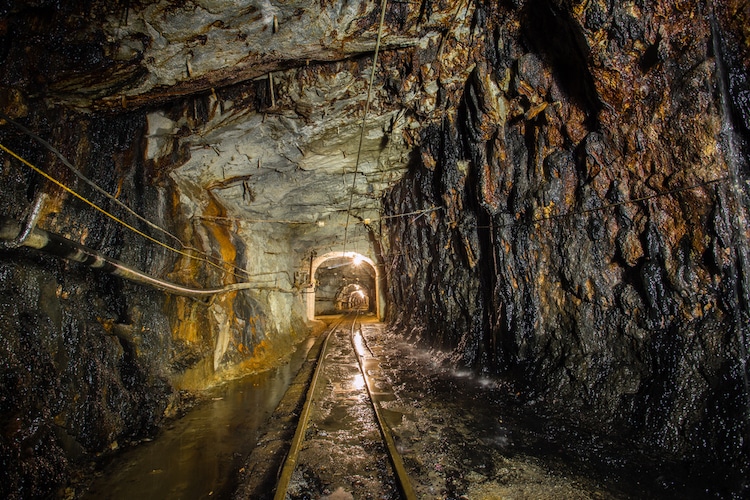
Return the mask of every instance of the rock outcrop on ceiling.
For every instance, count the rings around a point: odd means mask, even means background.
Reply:
[[[378,219],[380,193],[403,174],[423,121],[435,118],[439,101],[458,91],[471,68],[469,52],[452,50],[466,38],[473,10],[470,4],[412,6],[395,2],[387,9],[380,46],[382,72],[376,77],[361,150],[359,143],[373,53],[377,40],[380,7],[376,2],[311,4],[262,1],[228,2],[206,0],[197,2],[124,2],[118,5],[65,6],[56,17],[34,13],[33,6],[22,4],[10,9],[6,34],[41,44],[45,50],[29,50],[29,44],[13,43],[6,58],[19,69],[5,76],[8,87],[25,92],[20,101],[42,95],[49,103],[83,110],[123,111],[165,105],[148,116],[147,158],[172,171],[179,187],[194,204],[205,205],[209,195],[228,209],[226,216],[254,220],[287,220],[325,227],[315,239],[320,243],[339,236],[344,212],[353,204],[360,219]],[[186,96],[190,103],[173,114],[163,111]],[[412,58],[415,53],[424,54],[425,62]],[[201,209],[186,208],[197,218]],[[44,12],[46,2],[39,2],[38,12]]]
[[[222,296],[208,303],[172,297],[21,250],[4,250],[0,262],[4,441],[1,459],[9,478],[0,491],[43,495],[67,481],[77,459],[147,435],[184,403],[185,392],[273,362],[306,332],[304,301],[314,256],[353,249],[371,257],[387,280],[391,321],[427,344],[448,350],[445,359],[518,382],[519,397],[552,414],[572,416],[602,431],[695,464],[707,462],[718,491],[740,491],[748,468],[747,295],[746,159],[750,127],[747,2],[512,0],[493,2],[388,2],[369,110],[362,126],[381,9],[376,2],[171,1],[75,2],[38,0],[6,2],[0,9],[1,110],[47,140],[108,191],[220,264],[221,270],[146,242],[3,156],[0,207],[19,220],[41,191],[50,195],[38,223],[159,276],[196,286],[218,286],[242,280],[257,284],[256,290]],[[47,149],[7,123],[0,128],[0,141],[71,185],[77,182]]]

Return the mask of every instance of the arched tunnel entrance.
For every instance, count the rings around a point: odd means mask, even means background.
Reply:
[[[381,296],[380,273],[376,265],[370,258],[354,252],[331,252],[314,259],[312,263],[311,272],[314,286],[307,296],[307,313],[308,319],[313,319],[317,316],[328,314],[337,314],[343,311],[355,310],[371,312],[382,318],[383,314],[383,301]]]
[[[352,311],[356,310],[363,311],[370,311],[370,294],[367,288],[358,283],[349,283],[343,287],[336,297],[336,309],[342,311]]]

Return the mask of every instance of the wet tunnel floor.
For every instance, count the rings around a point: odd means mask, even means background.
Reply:
[[[296,500],[325,497],[336,493],[362,499],[395,499],[400,498],[388,460],[386,451],[351,340],[351,320],[347,320],[330,335],[327,354],[322,362],[309,417],[305,430],[305,438],[297,458],[297,464],[290,480],[286,498]]]
[[[509,384],[446,368],[445,354],[413,347],[398,335],[386,332],[384,324],[363,321],[362,332],[370,350],[379,358],[379,370],[368,373],[376,384],[388,384],[396,397],[381,402],[419,499],[585,499],[708,498],[707,492],[679,475],[679,466],[645,456],[625,443],[609,441],[577,428],[574,423],[540,417],[536,406],[522,405]],[[85,498],[183,498],[273,498],[273,487],[266,482],[261,491],[247,486],[264,464],[274,472],[285,451],[278,436],[293,433],[295,407],[288,407],[283,418],[269,417],[279,399],[283,408],[288,395],[280,399],[287,386],[298,384],[293,371],[304,362],[311,341],[296,353],[297,359],[273,372],[251,377],[223,389],[223,393],[194,410],[160,434],[156,440],[124,453],[106,467]],[[309,499],[367,498],[322,485]],[[321,438],[338,428],[341,419],[349,418],[345,408],[329,414],[331,429],[319,428]],[[345,453],[336,460],[347,460]]]
[[[684,465],[652,454],[625,440],[611,440],[585,430],[569,420],[553,416],[539,403],[523,402],[511,384],[448,367],[448,356],[437,351],[416,348],[398,335],[386,332],[383,324],[370,323],[361,327],[370,349],[380,362],[380,377],[393,388],[396,399],[382,402],[418,497],[422,499],[658,499],[726,498],[717,493],[721,488],[710,479],[691,477]]]
[[[204,399],[181,418],[172,422],[159,432],[155,439],[117,454],[100,467],[88,490],[81,498],[123,500],[229,498],[236,487],[238,472],[247,456],[256,445],[259,430],[280,401],[303,362],[315,339],[309,339],[299,345],[287,362],[278,367],[261,373],[249,375],[207,392]]]
[[[548,499],[641,498],[628,495],[610,478],[592,468],[582,467],[580,462],[586,460],[561,451],[562,443],[552,443],[549,438],[559,429],[552,425],[546,427],[514,413],[515,395],[509,386],[494,380],[478,377],[471,373],[446,369],[438,360],[445,358],[439,353],[416,349],[394,335],[384,333],[382,325],[363,325],[363,333],[372,352],[380,358],[381,374],[395,388],[396,400],[382,402],[418,497],[433,499]]]

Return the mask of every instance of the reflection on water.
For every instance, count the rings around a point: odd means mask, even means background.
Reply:
[[[155,440],[124,452],[105,466],[102,476],[95,480],[84,498],[135,499],[168,499],[227,498],[235,486],[237,470],[243,465],[243,460],[255,446],[258,429],[273,411],[296,374],[313,342],[310,338],[298,347],[289,362],[275,369],[245,377],[216,390],[212,397],[163,430]]]
[[[365,389],[365,381],[363,376],[360,372],[360,374],[356,374],[351,380],[351,386],[354,391],[361,391]]]
[[[361,334],[358,332],[353,335],[353,341],[357,355],[361,357],[366,355],[365,349],[362,338]]]

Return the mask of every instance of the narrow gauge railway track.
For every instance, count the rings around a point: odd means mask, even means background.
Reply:
[[[316,494],[324,495],[336,492],[354,494],[354,498],[402,498],[409,500],[416,498],[390,430],[382,415],[379,401],[393,396],[376,385],[367,372],[377,368],[377,361],[369,351],[358,328],[358,314],[350,314],[337,321],[327,332],[290,447],[277,483],[274,499],[279,500],[309,497]]]

